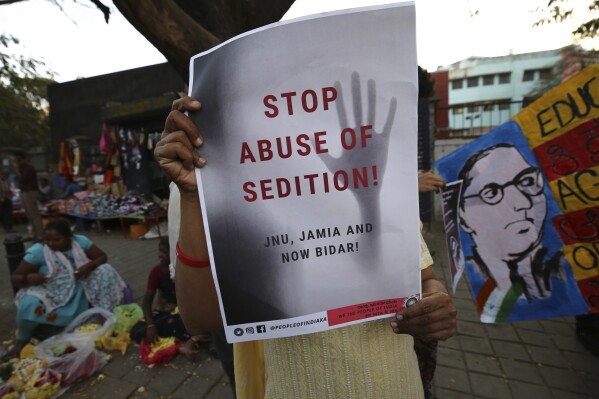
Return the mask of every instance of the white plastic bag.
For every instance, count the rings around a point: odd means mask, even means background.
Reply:
[[[88,378],[105,365],[107,361],[104,354],[96,350],[94,340],[84,341],[77,337],[76,334],[59,334],[44,341],[36,346],[36,353],[37,357],[48,362],[48,368],[54,370],[62,375],[61,385],[64,387],[69,386],[80,380]]]
[[[92,308],[77,316],[65,329],[62,333],[43,341],[35,347],[35,353],[37,357],[48,362],[48,367],[62,374],[62,386],[68,386],[78,381],[89,377],[106,364],[105,355],[95,349],[95,341],[113,328],[116,321],[116,316],[110,312],[99,308]],[[78,330],[83,326],[88,326],[94,324],[98,327],[84,332]]]
[[[102,336],[107,332],[111,330],[116,322],[116,317],[112,312],[99,308],[90,308],[77,316],[72,322],[67,325],[62,334],[75,334],[79,340],[80,339],[93,342],[98,338]],[[78,331],[81,327],[90,325],[98,325],[98,329],[82,332],[84,331]]]

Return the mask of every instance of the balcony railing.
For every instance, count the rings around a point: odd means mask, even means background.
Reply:
[[[435,107],[435,139],[460,138],[470,138],[477,137],[506,122],[523,109],[523,101],[496,101],[494,102],[482,102],[454,105],[447,107]]]

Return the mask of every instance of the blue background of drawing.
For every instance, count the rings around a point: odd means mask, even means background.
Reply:
[[[574,315],[588,313],[587,305],[581,295],[569,264],[564,257],[563,262],[566,279],[562,280],[552,277],[552,294],[550,298],[529,304],[524,298],[520,298],[510,313],[509,321],[525,320]],[[531,165],[541,168],[528,144],[517,122],[510,121],[492,130],[486,134],[449,154],[435,163],[436,168],[441,176],[449,183],[458,179],[458,175],[466,160],[479,151],[500,143],[506,143],[514,145]],[[562,213],[547,184],[547,180],[543,174],[545,186],[544,190],[547,200],[547,214],[545,222],[545,229],[542,244],[548,251],[545,260],[549,259],[562,248],[563,244],[552,224],[552,220]],[[485,281],[484,277],[473,268],[469,261],[465,266],[474,297],[476,297]],[[465,258],[472,257],[473,242],[469,235],[460,228],[460,237]]]

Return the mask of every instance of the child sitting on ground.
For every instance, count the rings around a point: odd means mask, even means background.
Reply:
[[[130,332],[131,339],[139,343],[144,337],[148,343],[152,343],[159,337],[174,337],[185,343],[179,347],[179,352],[187,357],[192,358],[199,354],[199,344],[210,340],[209,336],[200,335],[191,337],[186,330],[178,313],[173,313],[177,306],[175,287],[174,283],[169,274],[169,252],[170,248],[168,237],[164,237],[159,241],[158,254],[159,263],[151,269],[148,279],[147,287],[142,304],[144,319],[133,326]],[[157,306],[153,307],[154,299],[159,292],[159,297],[157,301]]]

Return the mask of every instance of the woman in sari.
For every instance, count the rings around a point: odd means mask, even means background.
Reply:
[[[49,222],[44,231],[44,243],[38,243],[28,248],[19,266],[11,276],[12,283],[20,289],[15,298],[17,309],[16,321],[18,330],[17,341],[5,357],[15,357],[29,341],[38,326],[45,325],[56,327],[65,327],[78,315],[92,306],[99,307],[110,311],[122,302],[125,283],[113,267],[106,263],[107,255],[85,236],[72,234],[69,223],[63,219]]]

